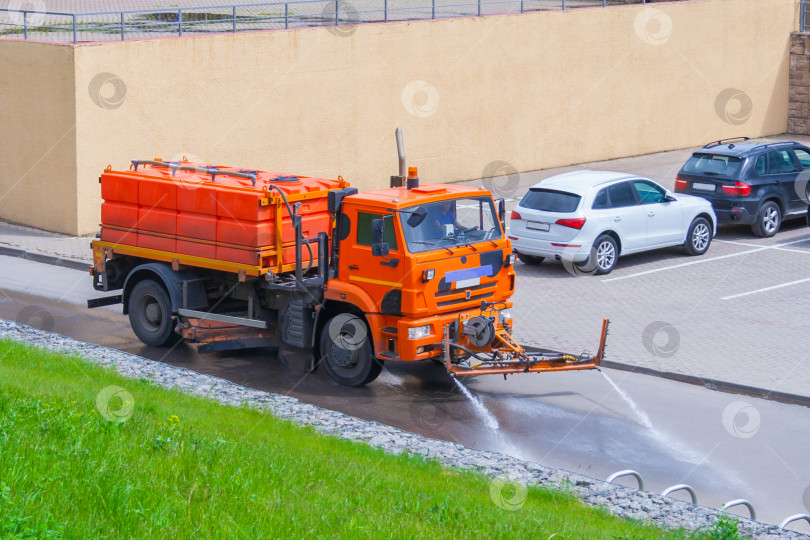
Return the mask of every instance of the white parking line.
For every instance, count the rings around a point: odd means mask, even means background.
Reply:
[[[760,251],[776,249],[780,247],[802,242],[809,241],[805,238],[783,243],[778,245],[764,246],[759,248],[711,258],[704,258],[697,260],[661,268],[640,272],[633,274],[600,280],[604,282],[616,281],[641,276],[659,272],[693,265],[718,260],[739,256]]]
[[[806,278],[804,279],[798,280],[773,286],[768,287],[746,292],[733,295],[721,298],[721,300],[728,300],[737,298],[781,288],[810,281],[810,278]]]
[[[778,251],[782,251],[796,253],[810,254],[810,249],[794,249],[781,247],[786,244],[777,244],[779,245],[769,246]],[[760,245],[736,241],[718,240],[713,240],[716,242],[737,245],[749,247],[760,247]]]

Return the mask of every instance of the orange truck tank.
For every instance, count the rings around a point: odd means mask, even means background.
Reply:
[[[303,235],[315,238],[320,232],[331,234],[331,218],[327,208],[327,191],[347,187],[348,183],[340,179],[335,180],[185,162],[144,161],[134,160],[129,171],[106,170],[100,177],[102,199],[101,240],[123,249],[127,246],[168,253],[187,264],[205,266],[232,263],[252,267],[250,274],[258,274],[267,268],[278,273],[294,269],[294,252],[295,232],[290,215],[284,206],[298,204]],[[207,265],[205,259],[214,261]]]
[[[360,386],[375,380],[386,361],[441,361],[451,377],[592,369],[600,365],[608,322],[604,319],[597,354],[529,353],[513,339],[512,297],[515,290],[515,255],[505,231],[505,203],[485,190],[462,185],[420,184],[415,168],[406,171],[399,133],[400,169],[387,188],[360,193],[341,178],[334,180],[195,163],[133,160],[130,170],[107,170],[101,175],[102,219],[100,238],[92,242],[94,264],[91,270],[95,289],[118,293],[88,302],[88,308],[122,303],[136,337],[151,347],[169,346],[183,339],[198,344],[200,352],[266,347],[278,350],[278,357],[287,367],[309,373],[322,365],[332,379],[343,385]]]

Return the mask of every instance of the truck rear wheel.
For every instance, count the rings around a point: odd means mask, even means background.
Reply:
[[[342,385],[351,386],[361,386],[369,383],[376,379],[382,370],[383,364],[382,360],[374,358],[368,327],[365,321],[359,317],[348,313],[342,313],[331,318],[323,328],[320,339],[320,351],[322,361],[331,378]]]
[[[173,344],[180,340],[180,336],[174,333],[175,322],[171,310],[171,301],[168,293],[162,285],[152,280],[144,280],[136,284],[129,296],[128,303],[128,310],[131,327],[136,335],[144,344],[154,347],[161,347]]]

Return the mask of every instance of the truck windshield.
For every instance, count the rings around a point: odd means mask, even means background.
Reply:
[[[473,197],[452,199],[410,207],[400,212],[400,220],[408,250],[413,253],[445,249],[451,250],[455,247],[493,240],[502,238],[502,231],[492,199],[488,197]],[[424,213],[424,218],[419,221],[418,216]]]

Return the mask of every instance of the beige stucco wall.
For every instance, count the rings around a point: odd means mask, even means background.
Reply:
[[[485,17],[358,26],[348,37],[323,28],[76,46],[75,55],[76,208],[62,216],[33,206],[28,217],[2,203],[1,217],[65,231],[85,233],[97,229],[99,204],[98,175],[106,164],[125,168],[131,158],[195,156],[209,162],[301,174],[344,177],[362,189],[386,186],[397,165],[393,129],[402,126],[410,165],[418,165],[422,181],[451,181],[482,177],[488,164],[499,159],[522,171],[690,146],[714,139],[739,135],[757,136],[784,132],[787,120],[789,39],[797,24],[797,0],[753,0],[708,0]],[[51,46],[46,55],[30,44],[32,59],[41,54],[62,69],[63,47]],[[46,100],[51,109],[72,78],[63,72]],[[22,80],[1,93],[36,102]],[[19,193],[21,201],[44,188],[39,177]],[[41,128],[46,111],[38,110],[25,125]],[[47,158],[49,168],[60,167],[55,158],[69,154],[71,140],[60,153]],[[737,96],[717,105],[717,96],[727,89],[738,89]],[[46,65],[32,63],[30,77],[34,83]]]
[[[75,121],[73,47],[0,40],[0,218],[34,225],[51,230],[75,232],[81,228],[78,222]],[[83,212],[91,211],[95,214],[98,210],[82,204]]]

